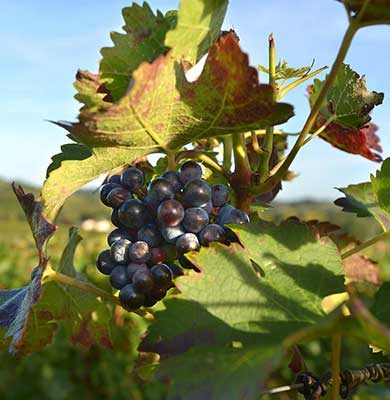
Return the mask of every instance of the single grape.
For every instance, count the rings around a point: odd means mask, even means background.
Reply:
[[[162,227],[161,230],[162,235],[165,241],[170,244],[175,244],[178,237],[179,237],[185,233],[185,231],[182,226],[183,225],[176,225],[178,226],[170,227]]]
[[[187,232],[196,233],[200,232],[209,222],[209,216],[207,212],[203,209],[199,207],[192,207],[194,208],[189,208],[185,210],[184,218],[182,223],[184,228]]]
[[[172,186],[167,179],[162,178],[158,178],[150,182],[148,186],[148,192],[145,198],[145,203],[153,209],[157,209],[157,208],[163,201],[173,199],[175,195],[175,192]]]
[[[205,206],[211,199],[211,189],[207,182],[201,179],[193,180],[186,184],[183,191],[183,200],[186,207],[196,207]]]
[[[146,242],[151,247],[155,247],[159,246],[162,242],[162,237],[160,232],[157,226],[153,224],[146,224],[139,229],[137,236],[138,240]]]
[[[217,184],[212,187],[212,203],[214,207],[221,207],[225,205],[228,201],[230,196],[229,190],[225,185],[221,184]]]
[[[128,229],[118,229],[120,228],[116,229],[111,232],[110,233],[107,238],[108,245],[110,246],[117,240],[122,239],[126,239],[130,241],[131,242],[135,241],[134,234]]]
[[[178,172],[174,171],[167,171],[162,174],[161,177],[162,178],[166,179],[171,185],[175,193],[180,191],[181,190],[183,186],[180,180],[180,176]]]
[[[191,160],[186,162],[180,167],[179,174],[179,178],[182,184],[185,185],[189,182],[194,180],[199,179],[202,177],[202,169],[200,165],[194,161]]]
[[[139,293],[143,293],[145,294],[150,292],[154,285],[154,278],[151,271],[148,269],[139,269],[139,270],[135,272],[132,278],[132,284],[135,291]]]
[[[113,183],[107,183],[103,185],[102,184],[100,191],[100,199],[103,204],[109,207],[111,207],[107,202],[107,196],[111,191],[112,190],[116,188],[120,188],[121,187],[119,184]]]
[[[108,193],[107,198],[107,204],[108,204],[113,208],[119,208],[123,203],[125,201],[132,198],[132,197],[131,193],[127,190],[121,187],[117,188],[115,188]]]
[[[180,202],[174,199],[164,201],[160,204],[157,210],[157,219],[160,225],[165,227],[168,226],[172,227],[173,226],[177,226],[183,220],[184,216],[184,209]]]
[[[120,221],[118,215],[118,209],[113,209],[111,213],[111,221],[113,225],[120,229],[126,229],[126,228]]]
[[[145,295],[145,299],[143,305],[145,307],[153,307],[156,303],[157,305],[158,300],[155,299],[148,294],[149,295]]]
[[[193,233],[185,233],[177,239],[176,244],[179,253],[184,253],[195,250],[199,250],[200,246],[198,239],[198,237]]]
[[[116,267],[115,267],[110,274],[110,280],[111,286],[115,288],[116,289],[120,289],[122,288],[129,283],[129,281],[127,273],[127,269],[124,265],[120,265]]]
[[[110,176],[107,182],[110,183],[114,183],[120,185],[121,185],[121,175],[116,174],[111,176]]]
[[[125,286],[120,290],[119,297],[121,305],[127,310],[133,310],[137,309],[142,306],[145,300],[145,296],[141,293],[136,292],[131,284],[128,284]]]
[[[120,239],[116,241],[111,245],[110,252],[111,258],[118,264],[127,264],[128,260],[128,250],[131,243],[129,240],[125,239]]]
[[[157,247],[155,248],[151,248],[151,256],[149,262],[152,266],[153,265],[164,262],[166,259],[166,255],[163,249],[164,248]]]
[[[144,183],[145,179],[144,174],[141,170],[135,167],[130,167],[123,171],[121,178],[121,182],[122,186],[129,190],[129,191],[133,193],[135,192],[140,188],[141,188]]]
[[[142,241],[138,241],[136,242],[131,244],[128,249],[128,255],[130,259],[134,262],[139,263],[144,263],[148,261],[150,257],[150,250],[149,246],[146,242]]]
[[[218,242],[223,242],[225,238],[225,232],[223,228],[219,225],[217,224],[209,224],[200,232],[199,236],[200,242],[202,246],[207,246],[210,244],[209,243],[217,241]]]
[[[149,294],[150,298],[154,299],[156,301],[162,300],[166,295],[166,290],[156,287],[154,287]]]
[[[173,276],[171,269],[165,264],[158,264],[153,266],[150,270],[151,273],[153,277],[155,287],[161,289],[165,290],[172,286],[172,282]]]
[[[98,256],[96,262],[96,266],[99,271],[103,274],[108,275],[110,275],[111,272],[116,266],[115,262],[112,259],[110,255],[110,250],[109,249],[102,251]]]
[[[172,273],[172,276],[175,278],[184,274],[181,268],[177,265],[173,263],[168,263],[170,264],[165,264],[168,266]]]
[[[226,216],[230,214],[234,208],[232,205],[228,204],[226,204],[218,210],[217,219],[217,223],[222,226],[223,226],[222,220],[223,221],[226,217]]]
[[[119,221],[125,226],[129,228],[139,228],[147,222],[147,209],[143,203],[139,200],[135,199],[131,199],[124,202],[119,209],[118,214]]]
[[[129,263],[127,267],[127,275],[130,283],[136,271],[143,270],[148,269],[146,264],[136,263]]]
[[[218,213],[217,223],[222,226],[226,224],[244,224],[249,222],[249,216],[244,212],[236,208],[232,207],[233,208],[229,211],[223,213],[220,218]]]

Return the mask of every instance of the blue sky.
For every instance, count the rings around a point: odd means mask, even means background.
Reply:
[[[45,121],[49,119],[75,120],[79,105],[73,98],[74,90],[72,85],[77,68],[97,71],[101,47],[111,45],[109,32],[115,30],[120,31],[122,24],[121,8],[130,5],[129,1],[78,0],[56,1],[42,0],[38,1],[26,0],[12,1],[0,0],[1,9],[0,22],[1,55],[0,62],[0,101],[1,119],[0,176],[10,180],[42,184],[51,156],[59,151],[60,145],[66,142],[65,131]],[[273,31],[276,41],[278,58],[286,59],[292,66],[308,65],[315,57],[317,67],[331,64],[347,24],[346,16],[342,6],[334,0],[288,0],[260,1],[231,0],[224,28],[234,28],[240,36],[242,48],[249,53],[252,65],[267,64],[267,36]],[[370,174],[378,168],[377,164],[363,158],[338,151],[319,139],[315,139],[300,154],[293,165],[293,170],[301,175],[291,183],[285,184],[280,199],[288,200],[306,197],[334,199],[338,194],[333,188],[367,180]],[[380,127],[381,142],[385,158],[390,152],[390,101],[389,58],[390,28],[385,26],[367,28],[357,34],[346,60],[358,72],[366,75],[369,90],[385,91],[385,102],[373,114],[373,119]],[[283,127],[286,131],[295,132],[301,128],[308,111],[308,106],[304,86],[284,99],[295,106],[296,116]],[[169,0],[150,0],[150,5],[163,11],[177,7],[178,2]]]

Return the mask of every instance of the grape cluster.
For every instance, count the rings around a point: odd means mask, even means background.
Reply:
[[[230,193],[226,185],[218,184],[211,187],[202,177],[202,167],[194,161],[186,161],[178,171],[168,171],[150,182],[146,191],[145,187],[145,177],[142,171],[135,167],[129,167],[120,175],[113,175],[100,189],[100,199],[105,205],[112,208],[111,221],[117,227],[107,237],[109,248],[101,252],[97,258],[96,266],[101,273],[109,276],[112,287],[119,290],[119,299],[124,309],[133,310],[143,306],[150,307],[163,298],[169,288],[173,287],[173,279],[183,273],[177,262],[184,268],[193,268],[192,264],[183,256],[186,252],[197,250],[202,246],[207,246],[212,242],[229,242],[228,231],[224,226],[228,224],[241,224],[249,221],[248,215],[240,210],[228,204]]]

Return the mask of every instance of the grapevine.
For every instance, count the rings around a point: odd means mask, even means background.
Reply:
[[[222,29],[228,0],[181,0],[178,10],[154,12],[147,3],[125,7],[123,33],[112,33],[113,46],[102,48],[99,70],[96,74],[81,69],[76,73],[75,98],[82,104],[76,122],[56,121],[70,139],[53,158],[38,197],[24,191],[21,186],[11,185],[33,236],[38,261],[25,286],[0,288],[0,348],[21,356],[42,351],[61,333],[90,356],[104,348],[113,353],[124,351],[128,363],[124,379],[131,379],[137,398],[252,400],[286,392],[299,399],[352,398],[356,393],[365,396],[364,383],[376,383],[380,399],[389,395],[390,316],[389,312],[390,276],[385,260],[376,261],[375,246],[385,244],[390,236],[390,158],[382,157],[379,127],[372,121],[374,109],[383,103],[384,93],[367,88],[366,78],[344,62],[356,34],[368,26],[390,23],[390,2],[386,0],[338,0],[347,13],[348,26],[331,67],[293,67],[279,57],[277,36],[268,35],[268,65],[252,66],[240,43],[239,32]],[[343,212],[376,222],[376,234],[364,241],[357,240],[333,223],[292,217],[275,224],[266,217],[286,180],[295,180],[294,161],[304,146],[309,149],[313,140],[323,140],[338,150],[378,163],[378,171],[362,183],[339,188],[340,196],[334,202]],[[101,183],[98,196],[112,225],[103,240],[93,249],[95,261],[81,268],[78,263],[79,229],[72,227],[61,254],[53,254],[52,245],[60,237],[62,208],[69,197],[97,177]],[[294,106],[284,101],[286,94],[305,85],[310,111],[299,133],[286,132],[283,125],[294,116]],[[350,346],[361,349],[352,358]],[[260,82],[260,73],[267,75],[266,83]]]

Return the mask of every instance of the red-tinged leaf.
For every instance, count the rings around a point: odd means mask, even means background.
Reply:
[[[299,346],[293,346],[292,351],[291,357],[290,361],[288,365],[289,369],[295,374],[299,374],[298,373],[306,370],[306,367],[305,362],[303,356],[298,347]]]
[[[330,123],[324,132],[318,135],[323,139],[335,147],[348,153],[360,155],[370,160],[378,162],[382,161],[381,153],[382,149],[379,143],[380,139],[376,134],[378,127],[372,123],[367,124],[361,128],[345,127],[336,123]],[[320,117],[317,120],[317,127],[319,128],[326,121]]]
[[[333,119],[319,136],[330,143],[337,148],[350,153],[360,155],[373,161],[381,161],[380,154],[382,150],[379,144],[379,138],[376,134],[377,128],[376,124],[369,123],[371,119],[370,114],[374,107],[383,103],[384,94],[373,91],[369,91],[366,87],[364,76],[361,76],[351,69],[349,65],[343,64],[340,68],[335,80],[326,97],[313,128],[313,130],[318,129],[331,119]],[[313,106],[324,86],[325,80],[315,79],[313,84],[308,88],[310,105]]]
[[[45,245],[48,239],[56,229],[55,225],[49,223],[42,215],[42,204],[34,199],[32,193],[26,194],[21,187],[14,187],[15,193],[25,213],[32,230],[38,251],[39,259],[39,265],[34,269],[28,286],[21,288],[0,291],[0,347],[9,347],[11,352],[28,353],[39,350],[50,343],[60,321],[62,321],[73,343],[88,346],[99,344],[107,347],[111,346],[110,334],[108,326],[111,316],[110,309],[94,294],[84,292],[79,289],[63,285],[49,278],[55,273],[48,264],[48,258],[44,251]],[[85,279],[74,271],[73,257],[77,244],[81,238],[77,235],[77,231],[73,229],[70,234],[70,241],[65,249],[59,265],[57,271],[74,279]]]

